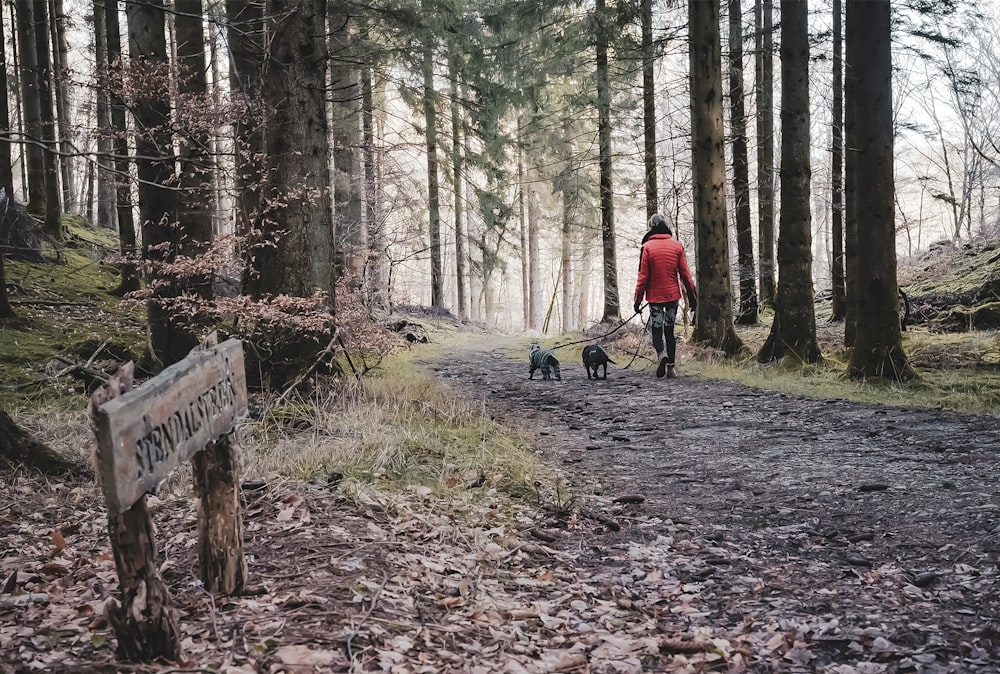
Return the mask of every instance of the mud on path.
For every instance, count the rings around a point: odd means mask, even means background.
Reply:
[[[543,486],[545,502],[573,500],[589,512],[615,518],[622,530],[613,532],[594,519],[549,508],[543,527],[560,535],[551,547],[578,551],[577,561],[595,575],[615,575],[654,616],[657,629],[688,635],[704,631],[745,636],[751,671],[816,672],[1000,672],[1000,419],[934,410],[858,404],[842,400],[816,400],[686,375],[681,361],[676,379],[656,379],[652,370],[619,369],[629,358],[614,353],[607,380],[588,380],[581,362],[561,350],[562,381],[528,380],[527,339],[506,339],[452,350],[445,361],[426,359],[426,370],[485,402],[493,413],[538,429],[542,458],[561,473],[570,488],[563,494]],[[650,571],[628,555],[635,543],[663,548],[663,573],[682,582],[682,597],[657,605],[639,590]],[[615,502],[623,496],[642,496],[642,503]]]

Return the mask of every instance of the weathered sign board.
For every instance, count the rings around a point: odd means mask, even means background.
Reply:
[[[239,446],[233,424],[247,412],[247,395],[242,343],[234,338],[218,345],[214,332],[185,358],[135,389],[133,385],[134,363],[125,363],[105,384],[90,396],[89,414],[97,440],[96,465],[108,510],[108,529],[121,587],[121,602],[109,601],[104,610],[119,642],[116,652],[121,659],[141,661],[182,661],[181,634],[169,592],[158,571],[155,530],[144,496],[183,462],[191,460],[195,490],[199,497],[198,520],[199,565],[205,588],[212,592],[240,593],[248,573],[243,548],[239,471]]]
[[[247,394],[242,342],[232,338],[217,346],[193,350],[185,359],[167,368],[141,386],[103,403],[94,410],[98,450],[98,468],[101,473],[101,484],[109,511],[122,513],[169,475],[173,470],[218,437],[231,431],[236,421],[247,414]]]

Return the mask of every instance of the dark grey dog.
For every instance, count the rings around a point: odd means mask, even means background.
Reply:
[[[617,364],[608,355],[604,349],[598,345],[588,345],[583,349],[582,356],[583,363],[587,371],[588,379],[596,379],[600,378],[607,379],[607,367],[608,363]],[[603,377],[598,377],[598,369],[603,366]]]
[[[536,369],[541,369],[543,380],[549,380],[554,369],[555,380],[561,380],[560,365],[558,360],[551,351],[541,348],[536,344],[531,347],[529,354],[530,359],[529,374],[529,379],[533,379],[533,375]]]

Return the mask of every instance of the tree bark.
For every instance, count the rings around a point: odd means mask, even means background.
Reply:
[[[843,134],[843,100],[844,96],[843,77],[842,21],[842,0],[833,0],[833,52],[832,61],[833,91],[832,114],[832,174],[831,179],[832,195],[832,267],[831,271],[832,293],[832,310],[831,321],[839,322],[845,319],[847,298],[844,274],[844,223],[843,157],[844,153]]]
[[[384,230],[380,218],[378,179],[372,74],[371,67],[364,67],[362,73],[362,120],[364,149],[363,154],[364,167],[367,238],[368,249],[365,268],[367,297],[372,306],[378,308],[386,308],[387,302],[386,284],[384,271],[385,247]]]
[[[612,179],[612,156],[610,115],[611,101],[608,54],[609,29],[605,0],[596,0],[595,10],[596,28],[596,64],[600,190],[601,230],[603,258],[604,304],[602,322],[612,322],[620,320],[620,302],[615,244],[614,199]]]
[[[94,0],[92,4],[94,32],[95,58],[95,77],[97,84],[95,91],[95,112],[97,133],[96,212],[95,224],[100,227],[114,228],[116,224],[114,205],[114,180],[112,155],[113,147],[113,135],[108,88],[110,74],[108,58],[108,37],[105,13],[105,0]],[[89,203],[86,212],[91,213]]]
[[[0,188],[5,188],[7,198],[14,200],[13,185],[13,173],[11,124],[9,115],[8,96],[0,97]],[[7,38],[6,22],[0,6],[0,90],[8,91],[6,52]]]
[[[41,142],[43,137],[42,124],[41,97],[39,86],[34,10],[35,0],[15,0],[17,40],[20,67],[21,99],[23,115],[23,131],[27,139],[24,149],[24,162],[26,167],[27,185],[27,211],[34,216],[44,216],[46,205],[44,152]]]
[[[690,62],[692,133],[692,180],[694,187],[694,218],[698,303],[694,339],[732,356],[744,348],[733,326],[732,293],[730,275],[725,187],[726,180],[723,121],[723,95],[721,65],[720,10],[719,0],[706,0],[688,3],[690,42]]]
[[[179,107],[194,106],[182,117],[191,120],[186,128],[181,128],[178,159],[180,192],[178,211],[184,237],[178,242],[177,253],[189,258],[204,254],[209,248],[213,239],[214,169],[215,158],[211,154],[211,135],[209,126],[199,121],[198,106],[209,106],[210,100],[206,70],[207,66],[204,33],[202,0],[175,0],[176,51],[179,71],[178,76]],[[188,278],[178,279],[179,290],[208,300],[212,295],[212,275],[200,273]],[[197,336],[192,334],[191,339],[196,340]]]
[[[58,161],[61,176],[63,208],[69,212],[79,211],[79,206],[72,203],[76,192],[76,172],[72,155],[72,140],[73,126],[70,105],[71,90],[67,63],[69,48],[66,32],[67,17],[64,8],[63,0],[50,0],[49,5],[53,61],[53,88],[55,96],[59,148],[62,153]]]
[[[774,265],[774,160],[773,51],[773,9],[772,0],[755,0],[755,23],[757,131],[758,203],[758,239],[760,274],[760,303],[764,306],[773,306],[776,292]]]
[[[891,21],[890,0],[847,0],[848,16],[846,36],[847,63],[853,74],[854,83],[846,105],[853,110],[853,124],[848,130],[847,147],[858,156],[853,166],[857,172],[854,182],[857,237],[857,327],[849,368],[850,375],[855,378],[875,377],[895,381],[907,381],[915,376],[902,347],[895,251],[893,112],[892,106]]]
[[[33,14],[36,54],[36,71],[40,104],[40,139],[45,148],[43,155],[45,200],[43,228],[47,235],[60,242],[63,238],[61,219],[60,187],[57,133],[53,91],[54,83],[47,17],[47,3],[43,0],[35,0],[33,4]]]
[[[778,283],[774,318],[769,335],[758,355],[758,361],[767,362],[787,357],[806,363],[812,363],[822,359],[816,336],[812,272],[810,185],[811,173],[810,148],[808,5],[807,0],[781,0],[781,209],[778,245]]]
[[[456,279],[458,314],[463,319],[468,317],[468,305],[466,293],[466,258],[463,220],[465,216],[463,187],[464,181],[464,159],[462,151],[462,143],[464,120],[462,114],[458,83],[460,75],[459,70],[458,55],[453,45],[449,60],[451,100],[450,104],[452,135],[452,180],[454,196],[453,205],[454,212]],[[522,188],[519,192],[519,202],[521,206],[521,235],[524,240],[523,195],[523,180],[518,180]],[[518,175],[523,178],[523,153],[518,151]],[[526,275],[523,275],[523,284],[526,288]],[[522,261],[524,252],[522,244]]]
[[[643,102],[644,152],[646,205],[646,220],[659,211],[657,171],[655,87],[654,71],[655,59],[655,50],[652,27],[653,19],[652,0],[642,0],[640,9],[642,41]]]
[[[334,247],[330,195],[329,147],[325,101],[325,0],[294,2],[290,0],[268,0],[266,15],[269,48],[262,85],[262,95],[269,118],[264,124],[264,154],[267,164],[264,182],[262,207],[267,211],[261,227],[264,246],[255,249],[250,262],[253,271],[246,284],[252,295],[279,294],[308,297],[320,290],[333,298],[335,281],[333,258]]]
[[[254,244],[266,245],[259,241],[262,224],[261,184],[264,177],[263,157],[264,153],[262,84],[265,40],[263,3],[240,0],[226,0],[227,36],[230,53],[229,87],[238,111],[233,123],[234,163],[234,216],[238,247],[244,260],[241,284],[243,292],[252,292],[257,285],[253,273]]]
[[[429,34],[424,36],[422,67],[423,77],[423,105],[425,129],[426,162],[428,186],[428,231],[430,254],[431,292],[431,306],[437,309],[444,309],[442,261],[441,263],[441,226],[440,219],[436,116],[437,97],[434,84],[433,49],[433,37]],[[431,11],[428,0],[422,0],[421,7],[425,15],[429,15]]]
[[[332,130],[334,173],[334,201],[335,259],[338,278],[345,275],[352,279],[352,287],[361,282],[366,254],[365,229],[363,219],[363,179],[359,153],[362,143],[361,118],[361,86],[358,59],[355,55],[358,34],[356,20],[351,15],[351,6],[343,0],[337,0],[329,4],[330,48],[330,84],[332,92]]]
[[[176,258],[181,232],[178,227],[177,194],[173,186],[175,179],[169,96],[166,86],[151,86],[147,84],[138,89],[132,109],[136,127],[135,145],[140,219],[142,230],[143,257],[150,265],[148,280],[151,287],[147,308],[152,355],[163,367],[183,359],[198,341],[179,324],[169,308],[170,300],[178,294],[177,282],[164,268]],[[169,65],[165,31],[165,6],[162,0],[152,0],[144,3],[127,3],[126,9],[129,37],[130,68],[133,73],[141,72],[164,85],[169,81]]]
[[[734,202],[740,288],[739,313],[735,321],[739,324],[748,325],[757,324],[758,310],[751,216],[749,178],[749,168],[743,78],[743,51],[742,47],[743,31],[741,0],[729,0],[729,72],[731,115]]]
[[[120,267],[119,285],[111,294],[119,296],[139,289],[139,276],[136,264],[130,261],[137,255],[136,229],[132,205],[132,193],[129,175],[130,164],[128,150],[126,114],[126,105],[121,92],[122,86],[110,86],[112,78],[119,84],[123,74],[123,56],[121,46],[121,31],[117,0],[103,0],[104,12],[104,22],[107,33],[107,57],[109,66],[113,67],[108,79],[111,126],[113,130],[113,144],[115,173],[116,209],[120,249],[125,260]]]

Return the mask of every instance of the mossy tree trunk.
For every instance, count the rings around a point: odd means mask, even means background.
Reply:
[[[781,208],[777,254],[779,270],[774,319],[769,336],[758,354],[758,361],[766,362],[789,357],[805,363],[817,362],[821,357],[816,334],[812,272],[810,189],[811,164],[810,151],[808,4],[806,0],[781,0],[781,183]]]
[[[890,41],[891,11],[889,0],[848,0],[846,40],[848,65],[855,79],[846,105],[853,110],[853,124],[848,130],[847,147],[857,155],[854,204],[857,236],[856,304],[857,322],[849,369],[850,375],[856,378],[875,377],[898,381],[913,379],[914,375],[902,346],[896,266],[894,203],[893,115],[891,85],[892,77]]]

